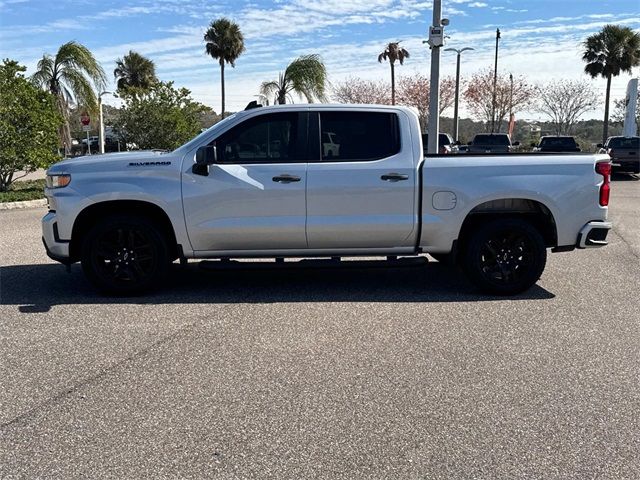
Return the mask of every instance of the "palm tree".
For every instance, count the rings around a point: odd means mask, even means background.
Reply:
[[[395,62],[398,61],[402,65],[405,59],[410,57],[409,51],[399,46],[399,42],[392,42],[388,44],[383,52],[379,54],[378,59],[380,63],[384,60],[388,60],[390,64],[391,72],[392,105],[395,105]]]
[[[585,50],[582,58],[586,63],[585,72],[593,78],[600,76],[607,79],[603,133],[603,143],[605,143],[608,136],[608,127],[611,79],[623,72],[631,73],[632,67],[640,65],[640,35],[628,27],[622,27],[610,24],[604,26],[601,31],[588,37],[584,43]]]
[[[224,73],[225,61],[235,68],[235,62],[238,58],[245,50],[244,41],[244,37],[238,24],[226,18],[222,18],[212,21],[204,36],[206,44],[205,48],[206,54],[219,61],[221,72],[221,114],[224,119],[225,107],[225,90]]]
[[[291,96],[291,92],[297,93],[301,98],[304,97],[310,104],[317,100],[323,102],[327,100],[325,95],[327,80],[327,75],[326,68],[319,55],[313,54],[299,57],[290,63],[287,67],[284,72],[280,72],[278,80],[274,81],[263,82],[260,88],[260,94],[267,98],[271,97],[274,98],[274,103],[285,104],[287,99],[292,100]]]
[[[153,61],[134,51],[130,50],[128,54],[123,57],[116,60],[116,67],[114,70],[114,77],[117,81],[117,89],[121,91],[125,91],[129,89],[147,90],[158,81],[155,72],[155,66]]]
[[[105,72],[89,50],[84,46],[74,41],[62,45],[54,57],[48,54],[43,55],[42,59],[38,62],[36,72],[31,76],[31,80],[34,84],[51,92],[57,98],[57,106],[64,120],[60,132],[61,143],[68,149],[71,144],[71,138],[69,122],[69,109],[72,104],[81,105],[91,112],[97,112],[97,99],[96,90],[103,90],[106,85],[106,77]]]

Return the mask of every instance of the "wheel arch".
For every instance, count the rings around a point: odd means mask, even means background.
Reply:
[[[541,234],[547,248],[556,247],[558,243],[557,225],[552,212],[545,204],[536,200],[524,198],[504,198],[491,200],[479,204],[469,211],[463,222],[458,236],[457,247],[461,247],[474,229],[481,225],[498,218],[520,218],[532,224]]]
[[[88,206],[81,211],[76,218],[73,225],[69,252],[72,261],[77,261],[80,257],[83,238],[92,227],[97,224],[100,219],[113,215],[122,214],[140,216],[150,220],[157,225],[167,240],[172,259],[180,257],[180,248],[177,243],[175,230],[168,215],[163,208],[151,202],[138,200],[111,200],[94,203]]]

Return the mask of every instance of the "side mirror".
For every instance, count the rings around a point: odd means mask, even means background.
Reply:
[[[513,146],[518,146],[521,144],[519,143],[521,142],[517,141],[513,143]]]
[[[469,147],[471,145],[473,145],[473,141],[469,141],[468,143]]]
[[[196,150],[195,161],[196,165],[205,166],[217,163],[217,150],[215,144],[214,145],[210,145],[199,147],[197,151]]]
[[[603,144],[601,143],[599,143],[595,146],[598,148],[604,148]]]

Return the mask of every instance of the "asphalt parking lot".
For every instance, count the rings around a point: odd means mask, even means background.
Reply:
[[[176,268],[171,285],[155,295],[139,298],[107,298],[95,294],[85,281],[78,264],[69,272],[46,258],[40,239],[41,209],[0,211],[0,478],[358,478],[594,478],[603,479],[640,478],[640,182],[637,177],[618,176],[613,183],[611,215],[615,225],[607,248],[550,255],[547,268],[539,284],[521,296],[506,299],[481,296],[455,271],[436,262],[405,267],[251,268],[204,271],[194,263],[185,269]]]

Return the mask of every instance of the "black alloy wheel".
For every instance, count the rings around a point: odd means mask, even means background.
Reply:
[[[473,283],[486,292],[501,295],[509,295],[519,293],[529,288],[538,280],[544,269],[546,262],[546,248],[542,237],[535,227],[525,221],[518,219],[505,219],[493,221],[481,228],[470,237],[464,257],[463,267]]]
[[[145,219],[132,216],[114,216],[100,222],[88,232],[83,243],[82,254],[82,264],[84,272],[92,283],[99,289],[107,292],[119,294],[133,294],[149,289],[159,283],[167,274],[170,262],[165,238],[153,224]]]

